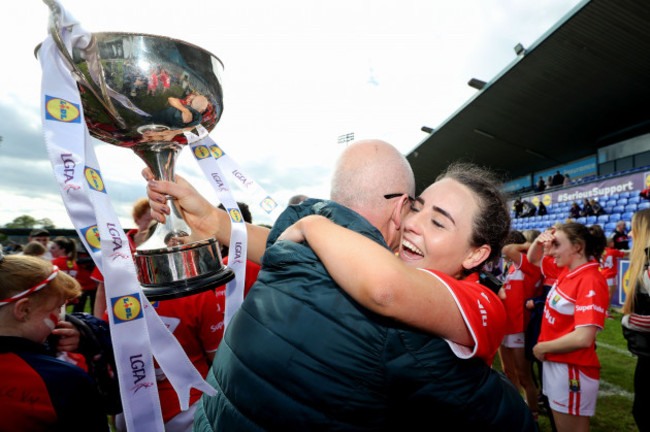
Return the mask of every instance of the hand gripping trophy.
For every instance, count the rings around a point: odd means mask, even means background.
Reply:
[[[189,43],[165,37],[130,33],[93,33],[90,44],[82,51],[75,48],[70,54],[62,42],[59,27],[58,5],[52,1],[44,0],[51,10],[49,31],[79,86],[84,115],[90,135],[104,142],[133,150],[153,172],[156,179],[173,181],[176,157],[187,143],[184,132],[194,130],[199,124],[208,131],[212,130],[220,119],[223,109],[223,100],[220,76],[223,66],[219,59],[210,53]],[[190,230],[171,196],[170,200],[171,214],[164,225],[158,224],[149,239],[138,247],[134,256],[139,280],[145,295],[152,301],[182,297],[220,286],[234,278],[233,270],[222,264],[219,245],[215,239],[186,242]]]

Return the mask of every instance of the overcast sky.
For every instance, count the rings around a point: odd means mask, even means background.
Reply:
[[[291,196],[298,193],[327,198],[331,168],[343,145],[337,143],[337,136],[354,131],[356,138],[379,138],[390,141],[406,155],[427,136],[419,129],[424,125],[435,128],[472,97],[477,92],[466,84],[473,77],[488,81],[515,60],[514,45],[530,46],[576,5],[580,0],[460,0],[452,1],[428,0],[331,0],[167,1],[112,0],[108,2],[62,0],[62,4],[90,31],[117,31],[156,34],[177,38],[199,45],[219,57],[223,62],[224,114],[210,136],[284,207]],[[40,65],[33,55],[34,47],[46,37],[48,9],[40,0],[2,2],[0,34],[3,42],[0,92],[0,226],[23,214],[52,219],[57,227],[72,227],[57,189],[43,141],[40,120]],[[133,225],[130,215],[131,204],[145,193],[145,182],[139,175],[144,163],[129,150],[94,141],[108,193],[125,229]],[[186,148],[177,162],[177,172],[190,179],[210,200],[217,201]],[[253,212],[254,223],[272,223],[262,212]],[[246,201],[246,196],[235,191],[236,199]]]

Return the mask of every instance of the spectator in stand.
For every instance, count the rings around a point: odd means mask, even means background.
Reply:
[[[60,236],[53,240],[50,249],[53,258],[51,263],[57,266],[62,271],[76,279],[78,272],[78,266],[76,262],[77,256],[77,250],[75,240]]]
[[[539,180],[536,186],[536,190],[537,192],[541,192],[545,190],[546,188],[546,184],[544,181],[542,175],[541,177],[540,175]]]
[[[544,203],[540,200],[538,204],[537,211],[537,215],[538,215],[542,216],[547,214],[547,209]]]
[[[0,251],[0,365],[0,379],[2,390],[0,394],[0,429],[8,431],[73,431],[78,430],[109,431],[107,418],[104,413],[100,396],[92,380],[82,369],[48,355],[44,343],[47,337],[57,328],[67,300],[77,297],[80,291],[79,285],[74,279],[46,261],[28,256],[13,255],[4,257]]]
[[[629,238],[627,234],[627,226],[625,220],[621,220],[617,222],[615,230],[613,234],[614,242],[614,246],[616,249],[627,250],[629,249]]]
[[[23,248],[22,253],[24,255],[33,256],[38,258],[42,258],[44,254],[45,254],[47,250],[45,246],[41,243],[35,241],[31,241]]]
[[[572,181],[569,174],[567,173],[565,173],[563,182],[563,186],[566,187],[571,185],[572,183]]]
[[[583,217],[591,216],[594,215],[593,209],[590,203],[587,199],[583,199],[583,206],[580,215]]]
[[[50,246],[50,234],[48,230],[43,228],[36,228],[31,231],[28,240],[29,242],[34,241],[41,243],[42,245],[46,247],[46,252],[41,258],[50,262],[53,258],[49,250]]]
[[[592,199],[591,198],[590,203],[592,209],[593,215],[598,216],[606,213],[604,209],[599,203],[596,199]]]
[[[593,261],[592,257],[600,258],[605,247],[605,238],[601,228],[596,225],[588,228],[582,224],[573,222],[557,226],[554,230],[542,233],[532,245],[528,253],[532,262],[538,262],[543,253],[543,244],[550,244],[550,254],[555,258],[557,267],[564,267],[546,300],[544,317],[538,342],[533,349],[534,354],[543,364],[543,391],[548,397],[556,426],[559,432],[585,431],[589,429],[589,417],[595,414],[600,372],[600,366],[595,348],[596,333],[604,327],[608,298],[607,283],[600,272],[598,263]]]
[[[630,253],[615,248],[614,236],[610,236],[607,240],[607,245],[600,264],[601,272],[607,281],[609,292],[609,302],[611,303],[617,284],[616,280],[618,267],[618,259],[621,258],[627,257]],[[608,317],[612,317],[611,316],[608,309]]]
[[[549,188],[553,187],[553,178],[550,174],[547,178],[546,183],[547,188]]]
[[[640,431],[650,431],[650,412],[648,408],[650,404],[650,365],[650,272],[649,268],[650,226],[650,209],[643,209],[633,214],[630,236],[634,239],[630,256],[630,265],[629,274],[630,288],[623,307],[624,316],[622,320],[623,333],[628,342],[628,347],[631,352],[638,357],[634,377],[634,392],[633,415],[636,423]]]
[[[573,202],[569,211],[569,218],[572,219],[576,219],[580,217],[581,215],[581,209],[577,203]]]
[[[524,217],[530,217],[534,216],[537,209],[532,203],[527,200],[523,200],[523,212],[521,216]]]
[[[523,203],[521,199],[522,198],[517,198],[514,203],[513,206],[513,207],[515,214],[515,218],[517,218],[521,217],[523,210]]]
[[[558,169],[552,179],[552,185],[555,186],[559,186],[563,185],[564,181],[564,177],[560,172]]]

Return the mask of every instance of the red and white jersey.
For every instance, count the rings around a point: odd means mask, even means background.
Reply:
[[[617,276],[618,259],[624,257],[625,253],[621,250],[612,248],[605,248],[605,252],[602,258],[602,261],[600,267],[601,272],[606,279],[611,279]]]
[[[598,262],[591,261],[570,272],[567,267],[561,274],[549,293],[546,300],[539,342],[554,340],[569,333],[582,326],[594,326],[603,329],[609,300],[608,286],[605,279],[599,270]],[[546,360],[551,361],[599,368],[600,366],[595,350],[595,346],[593,342],[590,347],[567,353],[546,353]]]
[[[487,365],[491,365],[498,348],[505,334],[506,323],[507,319],[505,309],[502,302],[496,294],[478,282],[478,274],[474,273],[462,281],[440,272],[422,269],[430,273],[443,283],[452,295],[460,311],[464,321],[474,341],[474,346],[470,347],[446,340],[457,357],[464,359],[475,357],[482,359]]]
[[[161,319],[177,339],[190,360],[203,377],[207,376],[210,365],[207,354],[216,351],[223,335],[223,319],[217,311],[217,298],[212,290],[193,295],[176,299],[154,302],[153,305]],[[177,394],[156,363],[156,375],[158,382],[158,389],[164,422],[168,421],[181,411]],[[199,390],[192,388],[190,392],[190,405],[197,401],[202,394]]]
[[[75,261],[68,258],[69,257],[62,256],[55,258],[51,261],[52,264],[58,266],[59,270],[75,278],[77,277],[78,270],[78,266]]]
[[[526,254],[521,253],[520,265],[514,263],[510,267],[503,288],[506,294],[506,298],[504,304],[508,318],[506,329],[506,334],[514,334],[523,332],[527,325],[529,317],[525,310],[525,301],[529,298],[534,297],[536,290],[539,285],[541,277],[541,273],[540,268],[529,263]]]
[[[563,268],[557,266],[555,258],[545,255],[542,259],[540,266],[541,271],[543,278],[542,284],[545,286],[552,286],[556,281]]]

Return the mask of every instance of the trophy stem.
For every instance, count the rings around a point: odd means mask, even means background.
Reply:
[[[156,180],[175,181],[175,164],[178,153],[182,150],[182,145],[172,141],[158,141],[156,142],[147,142],[140,145],[136,145],[132,147],[133,151],[140,157],[151,170]],[[164,225],[157,225],[155,231],[148,240],[141,245],[138,249],[158,249],[174,245],[174,239],[188,236],[191,231],[182,216],[179,207],[176,202],[175,198],[168,196],[168,204],[170,208],[170,213],[167,217]]]

